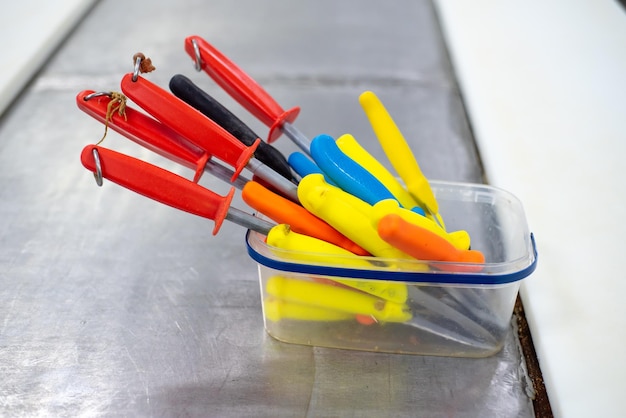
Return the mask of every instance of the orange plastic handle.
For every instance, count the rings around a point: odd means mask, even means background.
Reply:
[[[180,99],[153,83],[140,76],[133,81],[134,74],[128,73],[122,78],[121,87],[123,92],[147,112],[191,142],[205,151],[212,156],[219,159],[234,168],[233,180],[237,177],[252,157],[260,140],[258,140],[250,147],[245,146],[223,128]]]
[[[208,75],[240,104],[267,126],[271,128],[267,143],[271,143],[281,135],[280,127],[284,122],[293,123],[299,114],[300,108],[296,106],[286,111],[251,77],[215,47],[199,36],[189,36],[184,41],[185,50]],[[196,56],[196,45],[198,50],[199,57]]]
[[[426,229],[406,221],[398,215],[393,214],[383,216],[377,226],[379,236],[388,243],[417,259],[428,261],[438,261],[481,264],[485,262],[483,253],[476,250],[458,250],[449,241]],[[479,271],[481,266],[460,266],[440,264],[436,265],[443,270],[460,271]]]
[[[242,191],[242,198],[249,206],[262,213],[276,222],[280,224],[288,224],[293,231],[305,235],[313,237],[329,242],[345,249],[357,255],[367,256],[369,253],[322,220],[318,218],[301,206],[274,193],[255,181],[249,181],[244,187]]]
[[[96,173],[98,168],[94,154],[95,149],[99,160],[102,177],[128,189],[159,202],[195,215],[214,220],[215,224],[212,235],[216,235],[228,213],[235,190],[232,186],[227,196],[221,196],[201,186],[178,175],[151,164],[106,148],[88,144],[81,153],[81,162],[89,170]]]

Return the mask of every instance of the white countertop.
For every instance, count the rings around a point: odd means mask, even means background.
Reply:
[[[96,0],[61,0],[55,1],[33,0],[22,0],[11,2],[5,2],[0,9],[0,25],[2,36],[2,59],[0,63],[0,115],[6,109],[22,90],[35,73],[39,70],[51,53],[74,26],[79,19]]]
[[[522,285],[522,296],[552,407],[556,416],[575,417],[600,417],[623,416],[626,330],[626,275],[619,263],[624,254],[626,183],[623,171],[626,154],[626,12],[612,0],[576,1],[555,0],[548,2],[515,0],[504,2],[485,0],[436,0],[437,6],[489,182],[513,192],[523,201],[531,229],[535,234],[539,254],[538,269]]]

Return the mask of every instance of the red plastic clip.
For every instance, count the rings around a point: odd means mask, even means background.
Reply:
[[[195,109],[165,90],[142,77],[138,77],[133,81],[133,73],[128,73],[122,79],[121,84],[122,92],[135,102],[148,113],[167,126],[212,156],[226,163],[234,168],[234,174],[231,180],[235,180],[252,157],[260,140],[258,140],[250,147],[245,146],[220,126],[200,113]]]
[[[293,123],[299,114],[300,108],[294,107],[286,111],[250,76],[217,49],[199,36],[190,36],[185,39],[185,50],[195,61],[197,70],[202,69],[239,103],[267,126],[270,130],[267,142],[271,143],[281,135],[281,126],[286,122]]]

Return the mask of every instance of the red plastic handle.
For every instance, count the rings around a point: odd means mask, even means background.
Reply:
[[[210,77],[247,110],[267,126],[271,128],[267,142],[271,143],[281,135],[280,127],[286,122],[293,123],[301,110],[298,106],[285,111],[257,82],[217,49],[199,36],[190,36],[185,39],[185,51],[196,61],[195,41],[198,48],[200,56],[199,62],[201,67]]]
[[[129,73],[124,76],[121,82],[122,91],[147,112],[179,134],[193,143],[212,156],[219,159],[233,167],[235,172],[231,180],[235,180],[252,157],[260,141],[258,140],[248,148],[220,126],[177,97],[142,77],[138,77],[133,82],[133,74]]]
[[[228,212],[234,193],[233,187],[226,196],[221,196],[201,186],[178,175],[151,164],[106,148],[88,144],[81,153],[81,162],[90,171],[97,172],[97,168],[94,155],[96,149],[100,163],[102,177],[128,189],[159,202],[189,213],[214,220],[215,224],[213,234],[217,234]]]
[[[114,112],[107,125],[113,130],[142,146],[166,158],[196,171],[194,182],[198,181],[210,156],[204,151],[163,124],[139,111],[133,109],[127,105],[125,111],[126,118],[121,116]],[[86,90],[79,93],[76,98],[77,107],[98,121],[105,123],[107,111],[111,98],[107,96],[98,96],[87,99],[95,91],[91,90]]]

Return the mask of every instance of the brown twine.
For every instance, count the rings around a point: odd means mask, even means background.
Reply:
[[[119,92],[110,92],[110,101],[107,106],[107,112],[105,118],[105,130],[103,136],[95,145],[99,145],[107,137],[109,123],[116,111],[119,116],[127,120],[126,111],[126,106],[127,100],[126,96]],[[152,63],[151,59],[146,57],[143,53],[139,52],[133,55],[133,64],[139,59],[139,73],[148,73],[154,71],[156,68]]]
[[[126,104],[127,100],[126,96],[119,92],[111,92],[110,97],[111,99],[107,106],[107,112],[105,118],[105,129],[104,134],[100,140],[95,144],[98,145],[103,142],[103,141],[107,135],[109,123],[112,118],[114,113],[117,112],[120,117],[124,117],[125,120],[127,120],[126,111]]]
[[[140,60],[139,69],[140,73],[148,73],[153,71],[156,69],[152,63],[151,59],[146,57],[143,53],[139,52],[133,55],[133,63],[135,63],[138,57]]]

